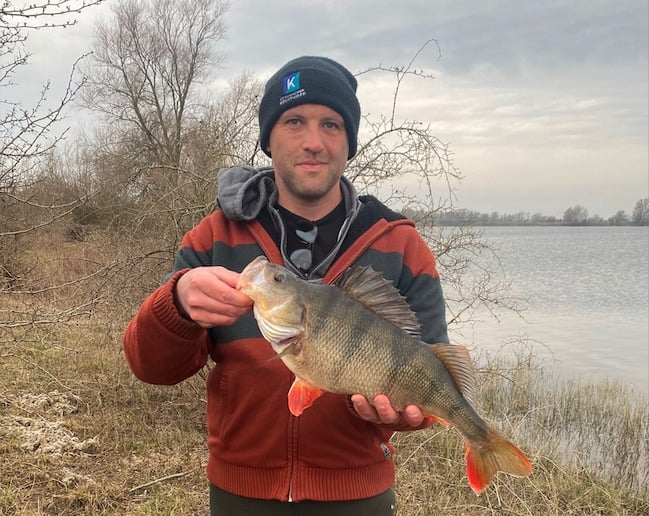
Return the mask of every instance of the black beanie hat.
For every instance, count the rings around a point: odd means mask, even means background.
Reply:
[[[263,151],[269,156],[268,147],[271,130],[277,120],[284,111],[302,104],[321,104],[329,107],[342,116],[349,144],[348,160],[356,154],[358,129],[360,120],[360,107],[356,94],[357,82],[351,72],[337,62],[325,57],[303,56],[290,61],[281,68],[267,81],[259,109],[260,144]]]

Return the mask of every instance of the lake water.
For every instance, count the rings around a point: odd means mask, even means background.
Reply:
[[[452,340],[469,344],[475,350],[486,350],[492,353],[507,349],[506,343],[520,340],[533,342],[543,360],[543,367],[565,378],[583,378],[588,380],[604,378],[621,379],[648,396],[649,390],[649,227],[483,227],[483,239],[495,248],[505,279],[511,283],[510,294],[527,299],[528,308],[524,313],[524,320],[512,313],[499,313],[499,320],[485,314],[473,325],[469,335],[464,328],[460,335],[455,335],[453,327],[449,328]]]

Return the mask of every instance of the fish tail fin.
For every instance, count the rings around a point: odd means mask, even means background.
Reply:
[[[529,460],[522,451],[497,432],[491,430],[485,442],[475,443],[465,441],[465,454],[468,480],[471,487],[476,494],[482,493],[499,470],[514,476],[523,477],[532,473],[532,466]]]

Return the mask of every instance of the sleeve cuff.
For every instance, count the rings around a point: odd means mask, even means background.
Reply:
[[[176,304],[174,295],[176,283],[189,269],[184,269],[177,272],[163,285],[155,292],[152,307],[154,313],[163,325],[175,334],[185,339],[191,340],[200,336],[205,330],[193,321],[183,316],[178,308]]]

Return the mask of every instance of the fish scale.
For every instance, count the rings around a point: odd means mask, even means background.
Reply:
[[[401,329],[379,318],[367,309],[357,317],[353,316],[357,303],[349,299],[339,290],[313,285],[311,291],[326,290],[325,295],[312,294],[313,302],[309,304],[306,326],[310,328],[309,335],[317,335],[319,339],[329,342],[329,346],[304,346],[308,350],[308,371],[318,371],[317,380],[312,372],[307,374],[312,380],[326,391],[338,393],[361,393],[371,400],[378,394],[390,393],[390,399],[395,408],[402,409],[416,398],[417,404],[431,412],[440,412],[439,406],[446,407],[446,411],[458,408],[461,404],[459,392],[437,388],[435,378],[441,377],[448,381],[452,381],[440,361],[421,343],[417,342]],[[364,369],[369,369],[372,374],[357,374]],[[434,371],[433,380],[429,379],[430,371]],[[305,369],[301,364],[294,367]]]
[[[254,316],[262,333],[287,367],[295,374],[296,378],[288,393],[288,408],[296,417],[312,405],[324,391],[345,394],[362,394],[371,402],[378,393],[386,395],[395,409],[402,410],[409,405],[416,405],[429,418],[455,427],[464,437],[467,472],[470,486],[477,493],[484,491],[495,474],[500,470],[515,476],[528,476],[532,471],[532,466],[523,452],[487,424],[474,409],[470,402],[474,391],[474,372],[468,352],[463,346],[446,344],[427,344],[418,339],[416,318],[396,288],[370,267],[355,267],[346,271],[335,285],[315,284],[302,280],[281,266],[269,263],[264,257],[258,257],[243,270],[237,287],[254,301]]]
[[[351,325],[347,320],[353,312],[353,304],[338,291],[334,290],[335,298],[332,310],[309,309],[309,320],[319,320],[318,327],[322,333],[312,330],[311,334],[318,335],[318,339],[330,342],[331,346],[313,346],[309,356],[310,366],[321,371],[325,389],[332,392],[347,393],[351,390],[364,394],[372,399],[377,394],[385,391],[400,368],[411,359],[402,347],[389,345],[399,337],[396,327],[381,328],[371,317],[357,317]],[[360,370],[372,374],[359,374]],[[330,313],[330,317],[325,317],[326,312]]]

